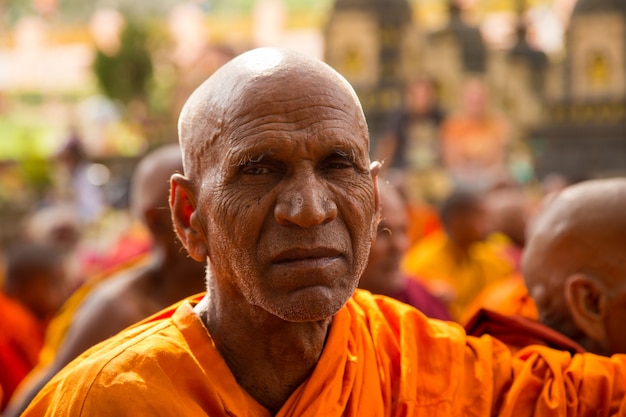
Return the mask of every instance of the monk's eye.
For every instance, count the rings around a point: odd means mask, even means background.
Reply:
[[[247,175],[262,175],[269,174],[271,171],[267,166],[251,164],[243,168],[242,172]]]
[[[349,155],[343,152],[337,152],[332,154],[325,158],[321,164],[323,168],[336,170],[349,169],[354,167],[354,162]]]

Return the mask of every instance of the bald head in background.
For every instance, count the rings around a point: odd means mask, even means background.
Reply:
[[[626,352],[626,333],[623,328],[626,317],[626,178],[586,181],[564,189],[549,203],[533,224],[523,261],[523,271],[528,289],[538,308],[540,321],[576,341],[589,351],[604,355]]]
[[[170,144],[154,150],[140,161],[135,170],[131,184],[130,207],[133,216],[146,225],[156,245],[156,249],[175,257],[183,250],[177,238],[172,225],[168,201],[170,185],[169,177],[172,173],[181,172],[183,168],[181,151],[178,144]]]
[[[168,209],[167,200],[169,193],[169,178],[167,174],[179,171],[182,171],[182,158],[180,147],[176,144],[171,144],[157,149],[150,153],[150,157],[143,158],[138,164],[134,172],[131,184],[130,206],[133,213],[138,219],[145,220],[145,213],[153,209],[158,208]]]

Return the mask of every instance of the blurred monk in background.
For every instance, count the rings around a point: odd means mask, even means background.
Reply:
[[[425,287],[416,279],[412,279],[403,274],[400,268],[402,258],[409,246],[408,235],[408,217],[406,203],[396,187],[382,180],[379,184],[381,215],[375,240],[370,250],[368,264],[359,281],[359,288],[365,289],[373,293],[386,295],[413,306],[429,317],[445,320],[451,320],[451,316],[442,302],[427,291]]]
[[[514,270],[512,262],[506,258],[486,239],[492,229],[491,221],[483,194],[472,190],[459,189],[450,194],[441,204],[439,214],[443,229],[426,237],[408,251],[404,257],[402,268],[407,275],[419,278],[430,292],[445,302],[454,320],[460,320],[466,308],[485,286],[509,276]]]
[[[469,332],[478,335],[487,333],[497,337],[516,350],[531,344],[540,344],[568,351],[573,353],[586,351],[608,356],[617,353],[626,353],[626,333],[623,326],[626,321],[626,217],[623,212],[626,205],[626,178],[587,181],[568,187],[555,196],[533,224],[523,263],[523,272],[528,289],[537,306],[539,322],[484,311],[468,325]]]
[[[482,309],[486,309],[505,315],[520,315],[534,320],[538,320],[538,313],[534,302],[528,293],[521,271],[521,261],[526,241],[526,233],[530,211],[530,203],[522,189],[507,187],[489,192],[487,196],[487,204],[493,227],[493,233],[489,236],[488,241],[494,244],[496,249],[506,259],[510,260],[514,268],[511,276],[488,285],[473,299],[465,310],[461,319],[462,324],[468,323],[476,313]]]
[[[0,383],[3,393],[2,409],[4,409],[10,397],[20,382],[37,363],[37,359],[43,344],[45,330],[47,322],[67,297],[66,273],[62,252],[53,247],[33,244],[21,244],[13,247],[7,252],[6,261],[5,281],[0,292]]]
[[[203,291],[205,287],[203,265],[190,259],[176,238],[168,205],[169,177],[175,172],[182,170],[182,158],[178,144],[159,148],[143,158],[136,169],[131,186],[131,206],[135,216],[143,221],[152,235],[154,243],[150,256],[146,261],[106,279],[93,289],[77,310],[52,362],[41,366],[13,400],[5,416],[19,415],[46,382],[67,364],[86,349],[179,300]]]

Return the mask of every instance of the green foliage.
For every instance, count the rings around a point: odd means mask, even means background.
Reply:
[[[148,87],[152,77],[153,67],[150,53],[148,47],[148,38],[147,31],[136,22],[128,21],[122,33],[119,51],[112,55],[108,55],[99,50],[94,61],[93,68],[100,88],[109,98],[119,100],[126,104],[134,100],[146,101],[148,94]]]

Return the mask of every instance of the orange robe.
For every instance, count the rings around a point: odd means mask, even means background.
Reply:
[[[39,352],[43,344],[44,325],[38,321],[36,317],[21,304],[0,292],[0,384],[2,395],[0,410],[4,409],[17,386],[32,368],[36,365]]]
[[[508,126],[506,120],[496,115],[486,117],[481,120],[476,120],[461,114],[449,116],[441,125],[441,139],[442,151],[445,168],[452,174],[454,178],[464,183],[491,184],[500,178],[505,171],[505,152]]]
[[[149,261],[150,257],[148,253],[139,253],[116,265],[110,267],[106,270],[90,279],[73,292],[50,321],[46,329],[44,340],[34,367],[26,375],[14,391],[14,396],[17,402],[21,401],[24,395],[30,391],[34,385],[38,383],[54,361],[59,348],[63,343],[69,329],[72,324],[77,313],[84,300],[88,297],[92,290],[105,280],[131,268],[139,267],[144,263]]]
[[[44,346],[41,351],[37,368],[46,367],[52,363],[58,349],[64,340],[68,330],[72,323],[76,314],[83,302],[95,287],[105,280],[131,268],[138,267],[149,260],[149,255],[145,252],[139,254],[116,265],[110,267],[101,273],[94,276],[74,291],[51,320],[46,330]]]
[[[455,257],[448,237],[442,230],[428,236],[405,253],[401,267],[406,274],[413,277],[418,277],[431,293],[448,302],[449,311],[455,320],[460,321],[464,310],[483,288],[492,283],[511,275],[514,267],[510,261],[502,256],[489,242],[478,242],[471,247],[467,258],[460,262]]]
[[[412,245],[416,243],[428,235],[437,231],[441,230],[441,226],[439,218],[435,209],[426,203],[419,202],[408,205],[407,211],[409,218],[408,230],[407,233],[409,241]]]
[[[521,274],[515,274],[509,278],[492,283],[483,289],[465,310],[461,319],[461,323],[466,323],[482,309],[487,309],[508,316],[521,316],[535,321],[539,319],[537,308],[527,289],[523,278]]]
[[[305,417],[320,416],[504,416],[607,416],[626,411],[626,356],[605,358],[589,354],[575,355],[539,347],[520,352],[520,357],[513,357],[505,345],[487,336],[479,338],[467,337],[458,324],[429,319],[413,308],[386,297],[359,290],[334,317],[323,353],[311,375],[292,394],[276,415]],[[270,416],[269,412],[241,388],[216,348],[210,335],[188,301],[100,344],[87,351],[62,371],[43,389],[22,416],[198,416]]]
[[[483,309],[478,312],[465,326],[467,334],[478,337],[486,334],[495,337],[507,345],[512,352],[516,352],[527,346],[534,345],[540,345],[563,351],[567,351],[573,354],[587,351],[577,343],[564,335],[541,323],[524,317],[512,315],[505,315],[492,311]]]

